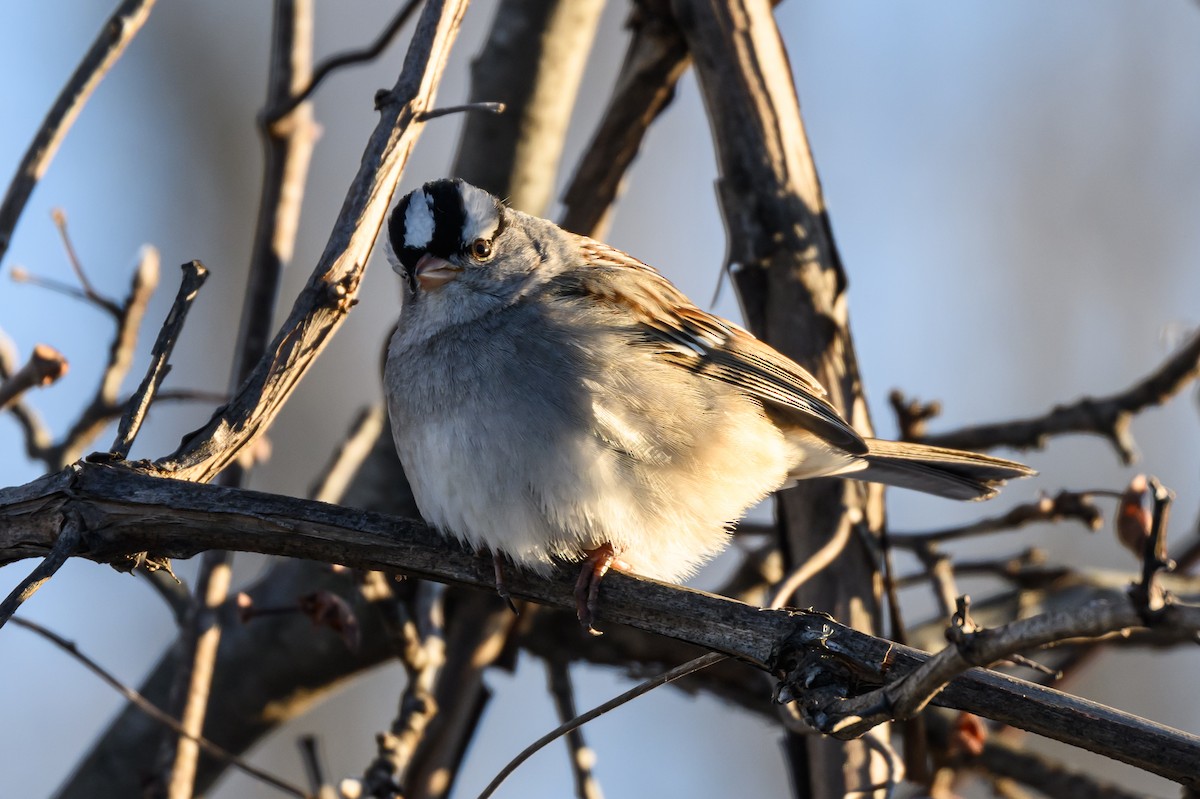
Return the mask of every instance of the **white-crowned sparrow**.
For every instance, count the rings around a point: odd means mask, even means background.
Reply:
[[[910,488],[956,499],[986,499],[1003,480],[1033,474],[1020,463],[962,451],[861,437],[825,399],[825,391],[808,372],[740,327],[699,309],[654,269],[618,250],[510,208],[495,197],[459,180],[437,180],[405,196],[393,210],[388,224],[389,258],[407,283],[402,312],[388,351],[385,381],[394,438],[419,508],[429,524],[497,557],[504,555],[517,564],[545,574],[556,559],[584,562],[576,592],[581,620],[589,629],[599,580],[610,566],[666,581],[680,581],[728,544],[730,526],[766,495],[798,479],[837,475]]]

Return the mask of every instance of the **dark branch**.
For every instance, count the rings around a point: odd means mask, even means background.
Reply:
[[[200,262],[194,260],[181,266],[183,277],[174,302],[159,332],[151,353],[151,363],[141,384],[126,405],[126,411],[119,424],[117,434],[111,452],[119,458],[127,457],[134,440],[157,393],[170,368],[169,360],[182,329],[191,305],[207,277],[208,272]]]

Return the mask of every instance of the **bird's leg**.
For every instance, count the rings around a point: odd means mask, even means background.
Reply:
[[[611,544],[607,542],[594,549],[586,550],[580,573],[577,579],[574,593],[576,602],[577,615],[581,624],[589,634],[598,635],[603,634],[594,628],[593,624],[595,611],[598,603],[598,591],[603,577],[612,567],[627,568],[626,564],[618,559]]]
[[[498,595],[502,598],[513,613],[519,615],[519,612],[508,591],[505,582],[504,567],[501,553],[493,552],[493,562],[496,588]]]

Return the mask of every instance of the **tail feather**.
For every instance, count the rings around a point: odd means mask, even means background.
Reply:
[[[1035,471],[1017,462],[971,452],[906,442],[868,439],[867,468],[845,476],[853,479],[871,481],[920,491],[948,498],[964,500],[978,500],[990,498],[1004,481],[1034,475]]]

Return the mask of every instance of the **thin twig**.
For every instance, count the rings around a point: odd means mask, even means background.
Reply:
[[[123,0],[105,23],[91,46],[58,96],[22,158],[12,181],[0,206],[0,262],[6,253],[17,223],[34,188],[46,171],[64,137],[100,81],[124,51],[143,25],[156,0]]]
[[[97,308],[115,319],[119,319],[119,307],[114,301],[95,293],[90,294],[80,287],[51,278],[35,274],[20,266],[14,266],[10,271],[10,279],[15,283],[33,286],[74,299]]]
[[[719,653],[709,653],[641,683],[633,688],[565,723],[543,736],[523,750],[505,766],[479,795],[478,799],[487,799],[512,772],[534,754],[558,738],[580,727],[594,719],[660,686],[689,675],[725,659],[726,655]]]
[[[449,115],[468,112],[486,112],[496,114],[504,113],[506,107],[505,103],[484,101],[451,106],[434,109],[421,114],[419,120],[423,122]]]
[[[160,330],[151,352],[151,361],[144,379],[126,405],[126,411],[120,422],[111,452],[119,458],[126,458],[151,405],[155,400],[158,391],[170,368],[169,360],[182,329],[191,305],[207,277],[209,271],[198,261],[194,260],[181,266],[183,276],[174,302]]]
[[[348,51],[329,58],[316,67],[306,86],[284,102],[263,114],[268,124],[273,124],[310,97],[324,79],[338,69],[373,60],[385,49],[407,22],[420,4],[422,0],[408,0],[371,45],[363,49]]]
[[[120,307],[112,300],[99,294],[95,289],[88,277],[71,239],[68,231],[66,214],[62,209],[53,209],[52,218],[57,229],[70,265],[78,281],[86,299],[106,311],[116,319],[120,318]]]
[[[324,764],[324,759],[321,752],[320,741],[315,735],[305,734],[298,739],[297,743],[310,787],[310,795],[318,799],[338,799],[337,791],[328,780],[326,776],[328,771]]]
[[[308,795],[301,789],[254,766],[203,737],[191,736],[183,730],[178,721],[160,709],[135,690],[122,682],[79,649],[76,644],[60,636],[39,624],[23,618],[17,617],[12,620],[14,624],[29,630],[52,642],[76,659],[150,718],[181,736],[189,737],[208,754],[231,765],[249,776],[292,796],[308,799]]]
[[[1014,530],[1032,523],[1048,522],[1055,523],[1067,520],[1077,520],[1091,530],[1098,530],[1103,524],[1103,514],[1093,503],[1091,497],[1094,492],[1078,492],[1063,490],[1052,498],[1045,496],[1032,503],[1021,504],[1001,515],[990,517],[965,525],[924,533],[892,532],[888,537],[893,546],[909,549],[918,549],[927,545],[979,535]]]
[[[159,281],[159,255],[155,248],[147,246],[142,248],[127,297],[120,305],[117,329],[109,348],[108,358],[99,383],[91,399],[64,436],[46,455],[59,468],[78,459],[88,445],[104,428],[113,415],[122,409],[119,403],[120,387],[132,365],[139,330],[151,297]]]
[[[1131,417],[1147,408],[1163,404],[1200,374],[1200,329],[1191,338],[1151,373],[1124,391],[1100,398],[1086,397],[1070,404],[1057,406],[1045,415],[999,423],[972,426],[945,433],[927,436],[918,440],[934,445],[964,449],[987,449],[1000,446],[1023,448],[1043,448],[1048,437],[1071,433],[1093,433],[1107,437],[1115,448],[1123,464],[1128,465],[1136,461],[1136,448],[1129,428]]]
[[[47,555],[17,587],[13,589],[0,605],[0,627],[10,620],[21,605],[36,593],[45,582],[49,580],[78,549],[82,535],[82,522],[73,516],[69,516],[64,523],[57,542]]]
[[[792,572],[776,590],[776,595],[768,607],[772,609],[782,608],[797,591],[814,576],[829,566],[843,550],[850,539],[854,526],[847,515],[842,518],[834,536],[816,553]]]

